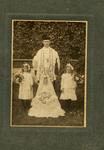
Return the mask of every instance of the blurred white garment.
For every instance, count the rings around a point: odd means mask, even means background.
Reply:
[[[29,111],[28,114],[29,116],[40,117],[49,117],[56,118],[60,116],[64,116],[65,112],[61,107],[61,106],[58,100],[58,97],[57,97],[53,87],[52,82],[51,82],[49,77],[48,76],[46,81],[44,80],[44,76],[41,76],[41,80],[40,80],[38,89],[36,95],[33,99],[31,105],[32,106]]]
[[[25,72],[24,71],[23,76],[24,78],[22,82],[19,83],[19,99],[24,99],[25,100],[34,98],[33,97],[33,79],[31,73]]]
[[[75,80],[74,81],[74,76],[69,73],[64,73],[61,78],[61,90],[62,92],[60,98],[62,100],[66,100],[70,99],[74,101],[78,100],[77,99],[76,92],[76,85],[77,87]]]
[[[34,57],[33,60],[33,65],[32,63],[34,70],[38,71],[37,72],[37,80],[41,81],[40,80],[40,79],[43,74],[47,74],[50,78],[52,82],[53,81],[56,80],[55,69],[55,64],[57,60],[58,68],[59,70],[60,68],[60,60],[58,54],[53,48],[49,47],[48,48],[44,47],[40,49]]]

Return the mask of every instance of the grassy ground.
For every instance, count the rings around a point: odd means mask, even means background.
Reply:
[[[61,105],[64,109],[66,112],[65,116],[64,117],[52,118],[40,118],[32,117],[28,116],[28,109],[23,110],[22,104],[20,100],[18,100],[18,90],[19,86],[18,85],[14,83],[13,86],[13,91],[12,108],[12,124],[15,125],[37,125],[58,126],[83,126],[84,122],[84,118],[83,107],[84,106],[83,99],[83,87],[81,86],[77,88],[77,94],[78,100],[76,103],[70,102],[72,103],[68,102],[66,104],[61,101],[60,100]],[[34,95],[36,92],[36,85],[34,85]]]

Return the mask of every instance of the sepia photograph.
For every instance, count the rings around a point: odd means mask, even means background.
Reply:
[[[79,21],[65,20],[12,20],[12,24],[11,53],[11,93],[10,118],[10,127],[56,127],[83,128],[87,127],[86,117],[87,115],[87,42],[88,38],[87,34],[88,30],[88,21],[78,20]]]

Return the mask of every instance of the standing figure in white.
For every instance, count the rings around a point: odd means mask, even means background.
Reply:
[[[21,100],[22,104],[22,106],[25,108],[23,109],[28,109],[30,108],[30,104],[33,97],[33,79],[32,75],[30,71],[30,65],[28,63],[24,63],[22,69],[19,73],[15,75],[15,80],[17,84],[18,82],[19,86],[19,92],[18,99]]]
[[[28,114],[29,116],[42,117],[51,117],[55,118],[60,116],[64,116],[65,113],[64,110],[62,110],[61,106],[58,100],[58,98],[55,92],[53,85],[54,85],[54,81],[56,80],[56,76],[55,72],[56,68],[56,62],[57,64],[57,68],[59,72],[60,66],[60,62],[58,54],[54,49],[50,47],[50,41],[48,37],[44,37],[46,38],[43,41],[43,48],[42,48],[38,51],[36,55],[33,59],[33,67],[38,84],[38,87],[36,95],[33,99],[31,105],[32,106],[29,111]]]
[[[50,42],[49,37],[44,37],[43,40],[43,42],[42,42],[44,46],[37,52],[36,56],[34,56],[33,61],[33,68],[35,73],[37,77],[37,81],[40,81],[41,76],[45,74],[49,76],[50,79],[53,83],[56,79],[56,70],[55,72],[56,68],[55,69],[57,63],[57,72],[59,72],[60,68],[60,61],[58,53],[54,49],[50,47]]]
[[[66,65],[65,71],[66,72],[62,74],[61,79],[61,91],[60,100],[62,107],[62,108],[66,110],[68,108],[69,110],[69,102],[71,105],[71,101],[73,103],[77,101],[76,88],[77,86],[76,79],[73,66],[69,63]]]

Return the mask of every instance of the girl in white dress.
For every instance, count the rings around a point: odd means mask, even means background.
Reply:
[[[74,69],[72,65],[70,63],[66,65],[66,72],[62,74],[61,79],[61,91],[60,100],[63,100],[63,102],[65,106],[63,107],[69,107],[65,105],[68,105],[68,103],[64,101],[77,101],[76,90],[77,85],[75,79]]]
[[[31,105],[32,106],[29,111],[28,114],[29,116],[40,117],[47,117],[47,118],[49,117],[56,118],[60,116],[64,116],[65,112],[61,107],[61,106],[58,100],[58,97],[57,97],[53,87],[53,85],[48,75],[46,76],[47,75],[43,75],[40,80],[38,89],[36,95],[33,99]]]
[[[23,107],[26,109],[30,107],[30,104],[33,97],[33,80],[32,76],[30,72],[30,65],[26,63],[23,64],[22,72],[17,75],[16,78],[16,83],[20,84],[19,85],[19,93],[18,97],[22,102]]]

